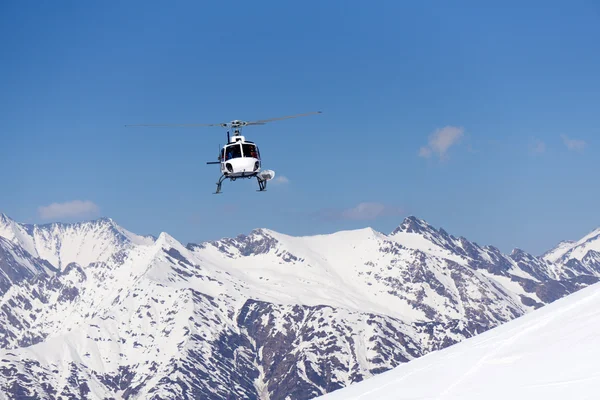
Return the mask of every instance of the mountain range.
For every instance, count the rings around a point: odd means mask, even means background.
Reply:
[[[481,246],[462,237],[456,237],[415,217],[408,217],[388,235],[369,228],[308,237],[295,237],[260,228],[245,235],[186,246],[164,232],[157,237],[133,234],[108,218],[72,224],[27,225],[0,214],[0,389],[8,398],[139,399],[190,398],[225,399],[310,399],[363,380],[501,325],[594,283],[600,279],[600,228],[576,242],[563,242],[538,258],[518,249],[507,255],[492,246]]]

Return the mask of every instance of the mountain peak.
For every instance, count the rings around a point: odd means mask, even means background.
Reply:
[[[105,223],[110,224],[115,224],[115,222],[112,218],[106,217],[101,217],[96,220],[91,222]]]
[[[590,250],[600,252],[600,228],[597,228],[589,233],[581,239],[577,241],[567,240],[569,241],[562,241],[552,249],[541,255],[541,258],[551,262],[565,263],[572,259],[582,260]]]
[[[518,248],[514,248],[511,253],[511,256],[516,255],[522,254],[526,254],[527,253],[523,250],[517,247]]]
[[[10,223],[14,221],[4,213],[0,213],[0,224],[4,225],[8,225]]]
[[[533,260],[535,257],[527,252],[519,248],[514,248],[511,252],[509,256],[512,259],[517,261],[522,259]]]
[[[426,221],[416,217],[417,216],[408,216],[403,220],[402,224],[397,227],[392,233],[392,235],[400,232],[411,233],[421,233],[427,231],[435,231],[435,229],[429,224]]]

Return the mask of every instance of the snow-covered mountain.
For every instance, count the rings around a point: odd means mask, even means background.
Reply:
[[[481,399],[544,399],[551,400],[574,399],[596,399],[600,390],[600,377],[597,364],[600,354],[600,282],[517,319],[443,350],[434,352],[365,381],[320,397],[323,400],[351,400],[454,399],[470,400]]]
[[[588,262],[584,268],[532,256],[518,249],[506,256],[492,246],[483,246],[451,235],[411,216],[388,236],[368,228],[310,237],[293,237],[261,228],[235,238],[184,246],[164,232],[158,238],[135,235],[108,219],[75,224],[23,225],[3,215],[0,219],[0,269],[5,277],[0,305],[0,388],[6,393],[43,398],[186,398],[309,399],[362,380],[485,331],[598,281],[600,263]]]
[[[543,255],[542,258],[546,261],[564,266],[570,270],[582,274],[596,274],[600,263],[600,227],[582,238],[580,241],[564,241],[560,243],[553,249]]]
[[[72,262],[84,266],[94,262],[105,261],[121,250],[137,245],[151,244],[155,239],[150,236],[138,236],[122,228],[109,218],[104,218],[94,221],[72,224],[66,224],[56,223],[44,225],[36,225],[20,224],[10,219],[5,214],[0,214],[0,236],[18,245],[33,256],[46,260],[58,269],[63,269]]]

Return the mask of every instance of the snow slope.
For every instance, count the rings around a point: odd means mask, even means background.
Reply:
[[[26,280],[34,278],[35,276],[53,274],[56,270],[53,266],[46,261],[34,257],[18,245],[0,236],[0,295],[4,294],[13,284],[17,284]]]
[[[325,400],[410,399],[459,399],[463,400],[496,399],[544,399],[548,400],[579,399],[596,399],[600,390],[600,370],[597,363],[600,358],[600,284],[595,284],[526,315],[448,348],[427,355],[372,378],[318,398]]]
[[[434,312],[442,310],[439,321],[461,318],[472,308],[488,307],[479,303],[482,289],[486,293],[485,297],[502,297],[502,310],[498,309],[491,313],[507,320],[526,309],[519,297],[504,291],[497,292],[492,281],[482,274],[473,273],[466,265],[455,265],[447,259],[407,248],[384,235],[369,228],[308,237],[293,237],[264,229],[257,230],[240,240],[230,240],[212,245],[208,244],[200,248],[193,246],[194,254],[201,263],[219,266],[251,287],[248,296],[258,296],[261,300],[287,304],[326,305],[360,311],[365,311],[398,317],[407,322],[421,321],[431,319]],[[427,262],[428,272],[413,267],[415,262]],[[439,289],[431,288],[433,284],[439,285]],[[450,253],[450,257],[459,258]]]

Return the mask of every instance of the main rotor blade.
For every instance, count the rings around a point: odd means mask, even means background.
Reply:
[[[222,126],[225,124],[131,124],[129,125],[124,125],[127,127],[143,126],[146,127],[195,127],[216,126]]]
[[[274,121],[287,119],[305,116],[317,114],[321,114],[323,112],[319,111],[316,111],[318,112],[311,112],[307,113],[288,116],[275,118],[260,120],[248,122],[247,125],[261,125],[265,123]]]

